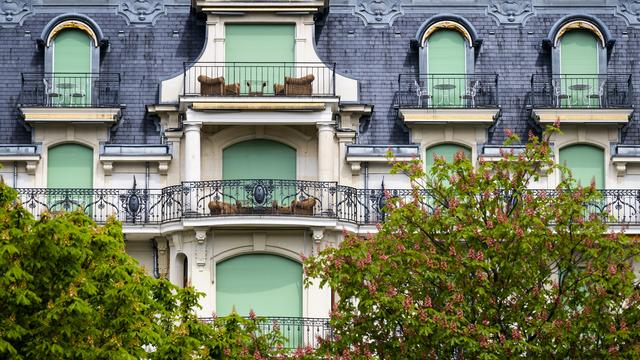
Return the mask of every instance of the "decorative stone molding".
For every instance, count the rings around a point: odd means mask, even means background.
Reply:
[[[487,10],[487,14],[494,16],[497,20],[499,24],[523,24],[528,17],[535,14],[532,2],[532,0],[491,0],[491,1]]]
[[[321,242],[324,237],[324,228],[313,228],[312,231],[312,236],[315,243],[318,244]]]
[[[630,25],[634,25],[636,26],[640,25],[640,0],[618,0],[618,6],[617,4],[616,14],[625,18]]]
[[[356,6],[354,10],[354,14],[362,19],[365,25],[366,26],[370,25],[375,28],[379,28],[391,26],[396,17],[404,15],[404,12],[401,5],[401,0],[357,0]]]
[[[169,260],[168,241],[164,238],[156,238],[156,244],[158,252],[158,271],[160,278],[167,278],[169,270]]]
[[[176,254],[181,253],[185,254],[184,253],[184,245],[181,233],[175,233],[171,235],[172,246],[176,247],[175,248]]]
[[[195,246],[195,262],[201,272],[206,264],[206,257],[207,253],[206,248],[206,239],[207,229],[195,229],[195,237],[196,241]]]
[[[124,16],[127,20],[129,24],[144,26],[147,25],[154,25],[156,21],[161,15],[165,15],[166,13],[165,5],[163,0],[158,1],[154,0],[123,0],[118,7],[118,13]]]
[[[2,24],[2,27],[13,27],[18,25],[22,25],[24,18],[28,16],[33,14],[32,6],[30,1],[14,0],[5,0],[0,2],[0,24]]]

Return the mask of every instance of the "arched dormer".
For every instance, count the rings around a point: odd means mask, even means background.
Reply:
[[[430,67],[429,61],[430,57],[430,48],[438,47],[438,53],[442,54],[441,49],[449,47],[456,56],[465,56],[461,61],[454,61],[452,65],[464,66],[464,72],[469,74],[474,72],[475,54],[476,50],[481,46],[482,40],[478,37],[478,33],[471,23],[463,17],[452,14],[440,14],[429,19],[421,25],[416,34],[415,42],[419,47],[419,73],[429,73]],[[436,55],[436,52],[431,52],[432,62],[443,56]],[[441,69],[433,69],[433,72],[442,72],[447,70]],[[461,69],[455,68],[451,72],[459,72]]]
[[[40,40],[45,49],[45,73],[54,73],[57,61],[58,63],[58,68],[65,72],[76,72],[80,73],[84,72],[95,73],[99,73],[100,49],[106,42],[103,33],[98,24],[86,15],[71,13],[73,14],[64,14],[52,19],[44,28]],[[64,55],[62,51],[70,53],[77,65],[72,65],[66,66],[61,65],[64,60]],[[58,47],[58,54],[60,56],[56,61],[56,47]],[[84,59],[85,52],[87,58]],[[74,66],[79,68],[74,70]],[[81,54],[81,58],[77,57]]]
[[[574,65],[570,63],[574,59],[580,63],[576,65],[577,69],[571,73],[592,72],[591,67],[598,74],[607,74],[607,51],[615,45],[615,40],[607,26],[599,19],[590,15],[568,15],[558,20],[551,28],[545,42],[551,49],[552,73],[557,74],[565,73]]]

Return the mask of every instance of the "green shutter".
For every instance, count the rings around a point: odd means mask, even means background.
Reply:
[[[53,104],[82,106],[90,103],[91,95],[91,80],[84,74],[91,73],[91,69],[92,41],[86,33],[80,30],[71,29],[60,32],[55,38],[53,44],[53,72],[55,73],[51,91],[60,95],[52,99]],[[73,74],[62,74],[64,73],[75,73]]]
[[[265,82],[264,92],[269,93],[273,92],[273,83],[283,83],[285,75],[289,76],[296,73],[292,63],[295,62],[295,25],[291,24],[227,24],[225,28],[225,59],[227,63],[225,69],[225,80],[227,84],[240,83],[242,93],[248,92],[247,81],[251,83],[251,91],[262,91]],[[255,64],[263,62],[277,62],[283,64]],[[228,64],[232,62],[243,62],[246,64]]]
[[[434,154],[444,157],[448,162],[452,162],[456,153],[462,151],[467,159],[471,159],[471,151],[466,147],[454,144],[442,144],[431,147],[426,150],[425,164],[427,169],[430,169],[434,162]]]
[[[49,188],[93,188],[92,174],[93,162],[93,151],[89,148],[76,144],[65,144],[50,148],[48,152],[48,166],[47,179]]]
[[[604,152],[602,149],[588,145],[574,145],[560,149],[560,163],[570,169],[575,181],[583,186],[590,186],[592,180],[595,180],[596,188],[600,189],[604,189],[604,178],[605,174],[604,165]]]
[[[570,96],[564,103],[569,106],[587,106],[585,105],[597,106],[597,99],[590,100],[586,95],[598,93],[600,84],[597,75],[599,73],[598,58],[598,40],[591,31],[584,30],[572,30],[563,35],[560,42],[560,68],[561,74],[568,75],[563,77],[561,83],[561,92]],[[583,88],[586,86],[589,88],[576,90],[576,87]]]
[[[263,139],[257,139],[241,142],[233,145],[223,150],[223,180],[242,179],[273,179],[296,180],[296,150],[284,144],[274,141]]]
[[[263,254],[252,254],[235,257],[217,264],[216,271],[216,310],[218,314],[225,315],[231,312],[234,307],[240,315],[247,316],[252,308],[258,316],[279,316],[298,317],[302,316],[302,266],[297,262],[278,256]]]
[[[427,73],[429,77],[429,89],[432,96],[432,102],[434,107],[460,106],[462,102],[461,95],[465,94],[466,80],[464,74],[466,74],[466,42],[463,36],[457,30],[438,30],[431,35],[428,40],[427,51],[428,55],[427,66],[428,66]],[[452,74],[458,74],[458,76],[452,76]]]

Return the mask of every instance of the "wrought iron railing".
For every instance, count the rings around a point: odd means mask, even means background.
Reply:
[[[197,62],[197,63],[184,63],[184,72],[183,95],[188,96],[317,96],[322,97],[335,96],[335,64],[327,65],[322,63],[300,62],[263,62]]]
[[[392,199],[407,203],[414,201],[413,191],[409,189],[357,189],[332,182],[256,179],[252,180],[232,180],[188,182],[160,189],[64,189],[42,188],[18,188],[19,201],[37,217],[46,212],[52,213],[79,209],[89,215],[97,222],[105,222],[110,215],[127,224],[156,224],[190,218],[233,216],[276,216],[330,218],[361,225],[375,224],[385,220],[385,207]],[[585,215],[604,212],[607,216],[603,220],[610,224],[640,224],[640,190],[609,189],[601,190],[602,198],[585,205]],[[429,211],[437,205],[434,198],[426,191],[422,191],[418,200],[420,206]],[[533,190],[536,195],[555,196],[555,190]]]
[[[116,107],[120,106],[119,100],[120,90],[120,75],[115,73],[22,73],[21,106],[36,107]]]
[[[264,179],[248,179],[244,180],[227,180],[192,182],[184,182],[183,186],[185,190],[186,198],[184,202],[186,208],[185,217],[221,216],[230,215],[279,215],[298,216],[335,217],[335,211],[337,183],[333,182]]]
[[[533,108],[628,108],[632,107],[633,95],[632,79],[630,74],[534,74],[531,78],[531,99]]]
[[[402,108],[493,108],[498,106],[498,74],[400,74],[398,78],[398,90],[396,98],[397,107]]]
[[[285,338],[284,347],[288,349],[294,349],[310,347],[311,348],[317,348],[322,340],[327,340],[331,338],[333,333],[329,323],[329,319],[325,318],[287,317],[260,317],[255,319],[258,328],[261,333],[278,332]],[[214,318],[200,318],[205,322],[212,322]]]

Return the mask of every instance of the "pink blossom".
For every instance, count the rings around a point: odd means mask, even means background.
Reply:
[[[608,268],[608,272],[612,275],[616,275],[617,271],[617,266],[616,268],[615,264],[610,264]]]
[[[396,291],[395,287],[390,287],[387,291],[387,295],[391,297],[396,296],[397,294],[397,289]]]
[[[251,320],[255,320],[256,318],[256,314],[252,308],[249,313],[249,317]]]
[[[506,137],[510,137],[513,136],[513,132],[512,130],[507,128],[507,129],[504,130],[504,132]]]

